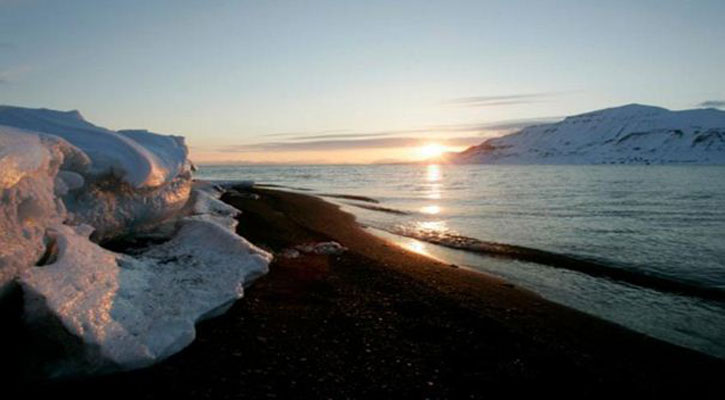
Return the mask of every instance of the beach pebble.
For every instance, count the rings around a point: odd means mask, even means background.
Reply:
[[[332,241],[330,242],[325,242],[319,243],[315,246],[313,251],[317,254],[336,255],[341,254],[348,249],[343,246],[337,242]]]
[[[295,249],[301,252],[306,253],[312,253],[322,255],[338,255],[343,253],[349,249],[343,246],[339,243],[334,241],[329,242],[309,243],[295,246]]]
[[[295,246],[295,249],[300,251],[301,252],[306,253],[310,253],[314,251],[315,247],[315,245],[313,244],[301,244],[303,245],[299,245]]]
[[[298,250],[289,248],[288,249],[284,249],[280,254],[281,257],[286,258],[297,258],[300,256],[300,252]]]

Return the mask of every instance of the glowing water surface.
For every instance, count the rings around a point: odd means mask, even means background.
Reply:
[[[341,193],[371,197],[380,201],[382,207],[400,210],[407,214],[394,214],[342,205],[373,232],[414,251],[443,259],[461,266],[500,276],[516,284],[529,288],[552,300],[607,319],[653,336],[725,358],[725,306],[722,302],[669,294],[543,265],[488,257],[468,252],[440,247],[415,238],[436,238],[443,241],[458,236],[528,247],[592,260],[615,267],[725,290],[725,166],[533,166],[371,165],[366,166],[306,166],[202,167],[199,176],[215,179],[251,179],[258,182],[313,189],[311,193]]]

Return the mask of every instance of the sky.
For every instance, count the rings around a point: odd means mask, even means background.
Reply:
[[[409,160],[424,157],[421,147],[437,142],[446,150],[458,150],[533,123],[554,121],[575,114],[634,102],[676,109],[725,106],[725,0],[560,1],[374,1],[310,1],[0,0],[0,104],[80,111],[88,121],[112,129],[138,128],[185,136],[195,163],[361,163]]]

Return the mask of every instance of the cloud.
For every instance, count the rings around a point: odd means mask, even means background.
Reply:
[[[351,131],[347,130],[322,130],[324,131],[302,132],[288,132],[272,133],[261,135],[268,137],[281,137],[298,136],[303,135],[301,136],[312,134],[338,134]]]
[[[358,139],[377,138],[390,136],[413,135],[436,133],[477,133],[482,136],[487,133],[505,131],[518,130],[532,125],[555,122],[560,120],[564,117],[558,116],[549,116],[547,117],[542,117],[467,124],[431,125],[421,128],[398,130],[363,132],[352,132],[349,130],[336,130],[332,131],[276,133],[272,134],[262,135],[268,137],[281,137],[286,136],[283,142],[288,142],[293,141],[298,142],[325,139]],[[329,132],[339,132],[337,133],[327,133]]]
[[[328,151],[354,149],[373,149],[403,147],[414,147],[431,141],[435,141],[448,146],[468,146],[481,143],[485,139],[498,136],[533,125],[556,122],[564,118],[560,116],[543,117],[464,124],[436,125],[413,129],[366,132],[352,132],[348,130],[334,130],[311,132],[293,132],[262,135],[264,137],[286,137],[281,140],[224,146],[214,149],[221,152],[271,152],[294,151]],[[348,133],[325,133],[327,132],[350,132]],[[447,133],[453,137],[440,136]]]
[[[371,133],[359,133],[337,134],[322,134],[301,136],[289,139],[291,140],[300,141],[308,140],[327,139],[337,139],[346,138],[350,139],[359,138],[366,138],[373,137],[390,136],[396,132],[373,132]]]
[[[289,133],[278,133],[262,135],[268,137],[285,137],[286,135],[285,141],[298,141],[324,139],[351,139],[364,138],[379,137],[409,134],[429,133],[432,129],[422,128],[417,129],[397,130],[365,132],[353,132],[350,130],[335,130]]]
[[[698,104],[699,107],[703,107],[708,108],[712,107],[717,108],[725,108],[725,100],[708,100]]]
[[[559,92],[542,92],[538,93],[515,94],[503,95],[485,96],[463,97],[451,99],[444,101],[444,104],[468,107],[489,107],[500,106],[535,103],[540,102],[547,98],[563,94]]]
[[[7,84],[11,82],[24,75],[32,70],[30,67],[24,66],[17,67],[6,69],[0,69],[0,84]]]
[[[295,151],[325,151],[359,149],[375,149],[419,146],[430,140],[429,139],[418,137],[396,137],[392,138],[380,138],[345,140],[321,140],[294,142],[294,141],[271,142],[226,146],[216,149],[222,152],[272,152]],[[475,136],[473,137],[459,137],[444,139],[436,139],[436,141],[449,146],[468,146],[472,144],[477,144],[481,142],[481,137]]]
[[[432,126],[427,130],[446,132],[456,132],[477,133],[481,135],[487,134],[493,131],[497,132],[504,131],[513,131],[522,129],[529,126],[560,121],[564,117],[560,116],[549,116],[543,117],[507,120],[482,123],[443,125]]]
[[[317,131],[276,133],[261,135],[263,137],[279,137],[279,140],[273,140],[255,143],[232,144],[213,148],[204,147],[209,150],[225,153],[234,153],[312,151],[333,151],[357,149],[373,149],[411,147],[416,147],[432,141],[451,147],[477,145],[487,139],[500,136],[529,126],[560,121],[563,116],[546,116],[540,117],[461,124],[433,125],[411,129],[382,131],[356,132],[346,129]]]

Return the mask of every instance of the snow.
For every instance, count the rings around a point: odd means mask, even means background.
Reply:
[[[45,246],[44,239],[47,227],[62,223],[66,216],[65,206],[55,195],[56,174],[64,161],[64,154],[74,152],[73,147],[61,141],[43,140],[40,136],[20,130],[0,126],[0,187],[2,195],[0,199],[0,282],[0,292],[23,271],[35,263],[43,254]]]
[[[139,130],[114,132],[88,123],[78,113],[2,106],[0,110],[0,189],[0,292],[16,281],[24,289],[25,309],[28,322],[50,318],[59,322],[65,332],[82,339],[83,349],[68,374],[143,367],[163,359],[185,347],[195,336],[194,323],[222,312],[243,295],[244,288],[267,271],[271,256],[235,234],[237,210],[220,201],[221,190],[215,184],[191,182],[191,167],[183,139]],[[124,255],[105,249],[97,243],[127,235],[153,237],[156,243]]]
[[[190,167],[189,163],[187,159],[188,154],[188,150],[184,142],[184,138],[179,136],[167,135],[161,135],[144,130],[119,130],[118,134],[127,137],[140,144],[157,158],[154,160],[157,164],[156,168],[165,170],[166,177],[165,182],[170,178],[181,174]]]
[[[116,132],[96,126],[84,120],[78,111],[65,112],[43,109],[33,109],[5,106],[0,106],[0,126],[5,125],[32,131],[46,140],[58,140],[71,145],[66,148],[75,148],[73,158],[65,155],[66,166],[59,172],[56,190],[69,212],[68,217],[73,224],[88,224],[94,227],[93,240],[102,240],[117,236],[146,230],[178,213],[186,203],[190,194],[191,174],[191,164],[187,159],[188,151],[181,137],[155,134],[144,130],[128,130]]]
[[[52,135],[62,138],[80,149],[91,159],[92,163],[89,173],[99,177],[110,175],[121,179],[135,188],[159,186],[169,182],[190,166],[186,159],[187,151],[182,137],[162,136],[143,131],[123,131],[117,132],[96,126],[84,120],[78,111],[63,112],[45,109],[34,109],[6,106],[0,106],[0,125],[9,126]]]
[[[237,209],[219,200],[219,198],[223,192],[222,188],[208,182],[195,182],[194,187],[196,189],[192,191],[191,199],[189,203],[191,206],[188,212],[193,218],[201,218],[208,221],[214,222],[232,231],[236,228],[237,222],[236,217],[241,213]]]
[[[244,294],[244,287],[266,272],[271,256],[232,232],[214,222],[185,217],[180,223],[181,227],[171,240],[133,256],[111,252],[88,240],[89,229],[60,225],[51,230],[51,237],[58,242],[59,253],[55,262],[49,265],[28,270],[19,280],[25,291],[27,308],[31,313],[42,314],[48,311],[59,318],[68,332],[83,339],[85,344],[100,354],[101,360],[93,361],[90,373],[118,368],[127,369],[148,366],[179,351],[188,345],[195,337],[195,323],[223,312]]]
[[[489,140],[452,157],[451,162],[463,163],[520,164],[600,164],[604,163],[649,164],[683,163],[696,164],[725,164],[725,111],[714,109],[702,109],[671,111],[664,108],[635,104],[600,110],[569,117],[560,122],[528,127],[516,133]]]

